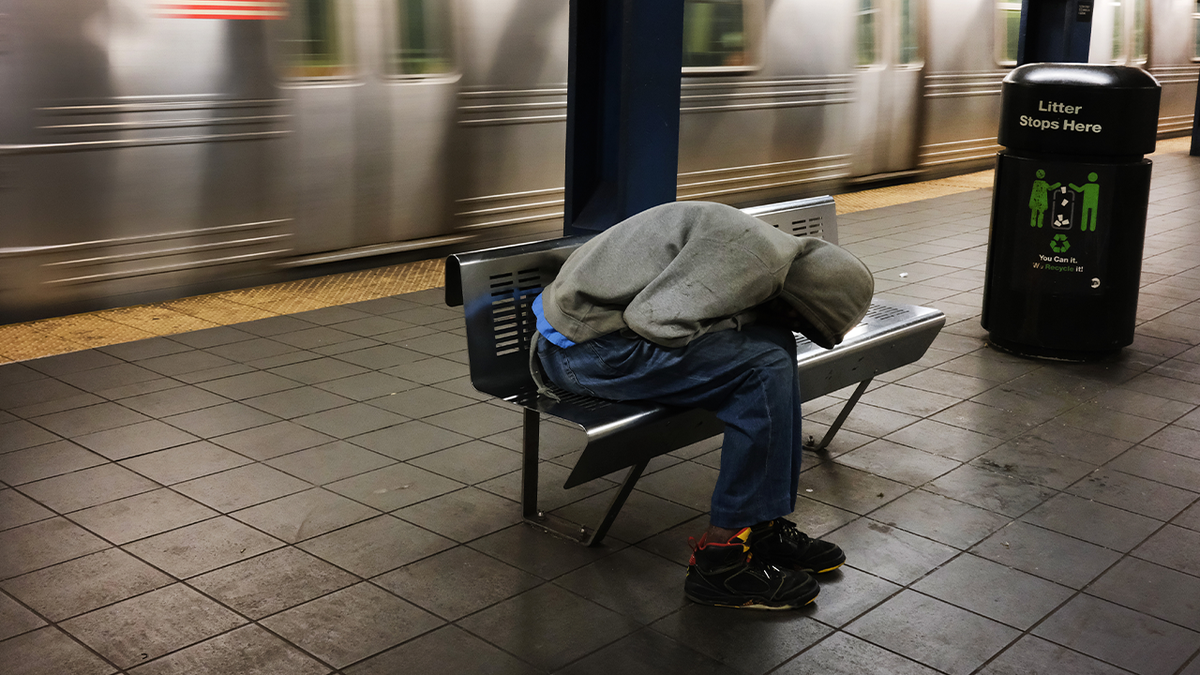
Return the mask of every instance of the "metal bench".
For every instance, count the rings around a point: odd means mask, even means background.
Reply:
[[[590,546],[599,545],[650,459],[722,433],[724,425],[710,412],[672,407],[644,401],[618,402],[573,394],[552,386],[560,401],[539,395],[528,371],[530,338],[536,328],[531,303],[556,275],[567,257],[590,237],[571,237],[452,255],[447,259],[445,294],[448,306],[464,306],[471,380],[476,389],[524,408],[522,502],[524,520],[540,528],[575,538]],[[836,434],[874,376],[921,359],[946,320],[940,310],[875,300],[863,321],[833,350],[825,350],[797,335],[797,362],[802,400],[810,400],[858,384],[822,440],[807,447],[822,451]],[[563,487],[570,488],[628,467],[628,473],[599,523],[567,532],[540,511],[537,504],[540,421],[543,414],[577,425],[586,435],[586,444]],[[797,236],[819,236],[836,244],[836,210],[829,196],[746,209],[744,211]]]

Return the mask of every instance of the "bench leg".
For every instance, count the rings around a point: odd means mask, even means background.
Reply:
[[[649,461],[644,461],[630,468],[619,490],[610,503],[609,508],[592,534],[584,539],[585,545],[592,547],[599,546],[603,538],[607,533],[631,492],[634,486],[647,466]]]
[[[522,478],[522,510],[524,519],[528,521],[539,518],[541,514],[538,509],[538,474],[540,431],[540,416],[537,410],[524,409],[522,451],[523,455]]]
[[[522,451],[523,455],[522,476],[522,516],[527,523],[552,534],[568,537],[591,547],[599,546],[648,464],[648,459],[630,469],[604,515],[589,535],[587,527],[571,526],[564,521],[551,522],[553,518],[538,509],[538,486],[540,427],[540,414],[536,411],[524,409]]]
[[[810,449],[819,452],[825,450],[849,415],[853,408],[857,403],[871,382],[873,378],[868,378],[859,383],[859,384],[839,413],[839,414],[822,439],[818,444],[813,444],[811,441],[805,445]]]

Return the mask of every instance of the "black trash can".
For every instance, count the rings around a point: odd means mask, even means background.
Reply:
[[[1155,148],[1161,87],[1149,73],[1139,68],[1082,64],[1030,64],[1013,70],[1003,81],[999,143],[1006,148],[998,154],[981,322],[992,344],[1004,350],[1027,356],[1084,361],[1103,357],[1131,343],[1133,339],[1152,165],[1144,156]]]

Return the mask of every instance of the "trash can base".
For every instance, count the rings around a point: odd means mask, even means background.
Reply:
[[[1094,351],[1065,350],[1018,343],[989,334],[986,344],[1000,351],[1022,357],[1080,363],[1098,361],[1118,353],[1123,347],[1118,347],[1106,350]]]

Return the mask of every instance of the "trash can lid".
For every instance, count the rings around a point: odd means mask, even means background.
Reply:
[[[1062,157],[1118,158],[1122,161],[1153,152],[1156,144],[1161,87],[1150,73],[1135,67],[1094,64],[1059,63],[1038,63],[1017,67],[1004,78],[1001,97],[1001,114],[998,142],[1010,150]]]
[[[1003,80],[1005,84],[1018,84],[1056,86],[1119,88],[1144,88],[1157,89],[1161,85],[1150,73],[1140,68],[1114,65],[1067,63],[1036,63],[1021,66],[1010,72]]]

